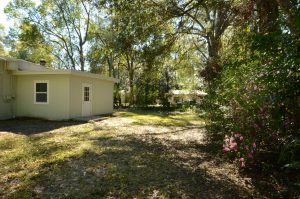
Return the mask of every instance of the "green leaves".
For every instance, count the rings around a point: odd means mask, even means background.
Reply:
[[[295,155],[299,150],[299,125],[297,124],[299,119],[299,104],[297,99],[300,93],[299,84],[299,76],[297,73],[299,66],[298,58],[299,56],[299,38],[296,38],[294,34],[286,31],[286,22],[287,18],[279,15],[281,31],[275,30],[261,24],[261,17],[267,20],[266,16],[253,14],[252,18],[245,21],[243,25],[235,27],[227,34],[228,38],[224,39],[222,59],[223,63],[219,79],[215,79],[209,86],[208,94],[204,106],[207,111],[207,115],[211,121],[211,125],[208,129],[212,137],[221,141],[223,135],[230,134],[234,132],[242,133],[243,139],[255,142],[259,147],[252,166],[262,168],[281,166],[291,169],[297,168],[299,160]],[[265,25],[272,22],[264,21]],[[268,9],[265,4],[263,9]],[[274,10],[269,10],[269,12],[274,12]],[[289,179],[289,184],[293,179]],[[299,179],[298,175],[295,179]]]
[[[7,6],[6,6],[4,10],[5,14],[6,14],[11,18],[17,18],[19,19],[23,18],[27,11],[34,8],[35,4],[32,0],[11,0]]]

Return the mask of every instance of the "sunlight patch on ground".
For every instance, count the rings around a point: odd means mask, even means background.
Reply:
[[[223,174],[229,171],[228,167],[224,164],[215,165],[215,156],[206,149],[204,121],[194,114],[139,113],[127,112],[118,112],[112,117],[102,121],[87,123],[28,121],[18,121],[18,127],[14,127],[9,121],[0,125],[0,132],[7,132],[0,135],[0,197],[10,198],[29,197],[56,198],[66,197],[75,198],[99,197],[112,198],[192,198],[200,196],[205,198],[243,196],[251,191],[239,187],[237,174],[233,174],[228,178]],[[215,194],[216,186],[221,192]],[[30,125],[30,131],[25,127]]]

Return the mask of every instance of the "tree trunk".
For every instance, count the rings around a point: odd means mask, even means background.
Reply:
[[[144,101],[144,105],[148,106],[149,104],[148,103],[149,99],[148,101],[149,93],[149,81],[147,81],[145,87],[145,94]]]
[[[129,97],[129,106],[133,105],[134,103],[134,83],[133,85],[134,72],[132,68],[129,72],[129,86],[130,90]]]
[[[279,13],[278,9],[278,5],[276,1],[272,0],[256,0],[257,7],[259,20],[258,27],[259,25],[259,32],[262,33],[278,32],[280,31],[280,27],[278,21],[274,19],[278,19]]]
[[[113,62],[114,62],[112,54],[111,53],[109,54],[111,55],[107,56],[107,61],[109,68],[109,77],[115,77],[114,69]]]
[[[83,53],[83,49],[81,47],[80,52],[80,70],[83,71],[84,71],[84,69],[85,63],[83,62],[85,62]]]
[[[208,34],[207,38],[208,48],[208,57],[207,64],[204,70],[200,73],[206,80],[206,81],[210,82],[215,78],[216,78],[221,71],[220,59],[219,54],[221,47],[221,42],[220,38],[215,38],[212,34]]]
[[[74,60],[73,57],[70,57],[70,58],[72,65],[72,69],[75,70],[76,70],[76,65]]]
[[[129,95],[129,106],[133,105],[134,103],[134,86],[133,82],[134,78],[134,62],[132,56],[130,56],[127,52],[126,54],[127,70],[128,71],[129,79],[129,90],[130,88]]]
[[[216,78],[217,78],[222,69],[220,61],[220,57],[219,54],[222,47],[221,42],[221,36],[222,36],[224,32],[230,24],[231,20],[232,20],[229,13],[231,12],[230,8],[231,7],[226,4],[225,3],[222,7],[210,9],[206,8],[206,12],[207,18],[210,22],[212,27],[208,27],[208,31],[209,30],[206,34],[205,38],[207,42],[208,48],[208,57],[207,64],[204,70],[202,71],[201,71],[200,75],[204,77],[207,82],[211,82]],[[212,14],[213,12],[213,17],[211,16]]]

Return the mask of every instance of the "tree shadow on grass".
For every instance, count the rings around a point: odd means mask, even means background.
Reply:
[[[22,135],[30,135],[47,132],[50,131],[64,127],[79,125],[84,123],[85,122],[71,121],[49,121],[40,119],[28,118],[18,118],[16,119],[6,120],[0,121],[0,132],[9,132]]]
[[[217,178],[209,173],[204,169],[196,166],[201,163],[208,160],[204,157],[194,157],[194,164],[186,164],[191,157],[181,158],[168,147],[164,145],[157,139],[144,139],[135,136],[113,137],[109,137],[98,136],[89,139],[91,147],[82,153],[69,158],[58,161],[45,164],[40,167],[38,172],[9,196],[15,198],[21,196],[26,197],[59,198],[150,198],[237,198],[248,197],[247,193],[238,186],[225,177],[221,178]],[[177,144],[177,150],[188,150],[189,146]]]
[[[253,185],[256,192],[262,195],[266,198],[279,198],[300,199],[300,174],[299,170],[289,171],[284,171],[283,168],[279,168],[273,165],[269,164],[263,163],[266,168],[261,165],[257,165],[257,167],[247,169],[241,172],[241,176],[244,176],[251,179]]]

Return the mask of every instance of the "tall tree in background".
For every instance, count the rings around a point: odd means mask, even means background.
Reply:
[[[234,9],[232,9],[235,4],[233,0],[231,1],[215,0],[211,1],[201,0],[187,0],[183,1],[175,0],[170,0],[162,2],[153,0],[158,6],[163,5],[164,8],[166,8],[165,12],[169,14],[169,18],[176,18],[175,23],[177,23],[178,31],[180,33],[197,35],[199,38],[199,42],[203,43],[204,41],[208,51],[204,52],[207,56],[207,63],[205,68],[201,74],[205,77],[207,81],[212,81],[220,72],[222,67],[220,62],[221,40],[222,36],[227,28],[232,22],[234,18],[235,14]]]
[[[29,22],[23,21],[19,28],[17,29],[10,28],[8,35],[5,38],[5,42],[6,46],[10,49],[9,51],[9,55],[16,58],[22,59],[36,63],[39,63],[40,60],[44,60],[47,62],[47,66],[51,67],[53,62],[55,58],[52,54],[53,48],[45,42],[43,35],[39,31],[36,25],[32,24]]]
[[[5,29],[3,25],[1,23],[0,26],[0,56],[4,56],[6,53],[4,48],[5,44],[4,45],[5,37]]]
[[[75,70],[78,65],[81,71],[85,71],[86,55],[87,49],[86,45],[88,40],[90,23],[91,23],[91,15],[93,6],[91,1],[77,0],[66,1],[64,0],[42,0],[40,5],[36,7],[30,0],[26,1],[13,0],[6,8],[5,11],[10,17],[20,21],[24,20],[29,21],[37,27],[43,35],[47,43],[51,44],[54,47],[53,52],[56,57],[59,61],[61,67],[69,68],[70,67]]]
[[[88,59],[90,66],[91,71],[97,72],[101,71],[104,75],[106,72],[105,70],[108,69],[108,75],[111,77],[118,77],[115,67],[116,58],[120,56],[118,50],[117,52],[118,44],[116,40],[118,34],[113,26],[112,21],[112,14],[110,9],[106,8],[100,4],[101,5],[96,7],[99,14],[95,16],[95,21],[92,25],[90,35],[91,33],[91,44],[88,55]],[[109,66],[105,69],[104,65],[105,65]]]
[[[157,13],[155,9],[152,5],[151,1],[147,1],[135,0],[134,2],[124,1],[117,1],[111,0],[106,2],[110,15],[111,26],[110,27],[114,33],[114,47],[120,57],[119,58],[124,60],[123,64],[128,74],[129,100],[130,104],[134,104],[134,89],[135,81],[137,78],[137,74],[148,70],[149,74],[157,58],[170,49],[168,48],[174,41],[173,35],[167,23],[165,23]]]

